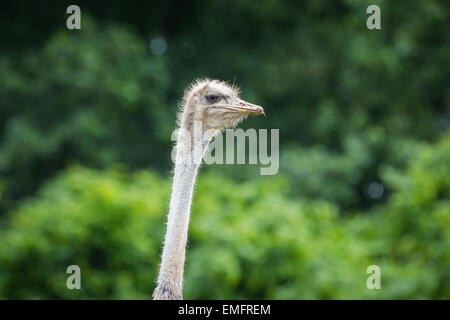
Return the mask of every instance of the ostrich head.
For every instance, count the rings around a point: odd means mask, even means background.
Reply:
[[[218,130],[235,125],[247,116],[251,114],[264,114],[263,108],[259,106],[245,101],[240,98],[240,93],[238,88],[222,81],[205,79],[194,81],[188,88],[185,93],[181,106],[182,110],[179,116],[179,124],[181,128],[191,130],[193,122],[198,121],[202,123],[203,130]]]

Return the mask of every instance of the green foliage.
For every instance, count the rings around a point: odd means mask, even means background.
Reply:
[[[6,1],[8,10],[0,10],[0,213],[0,298],[149,298],[155,278],[170,190],[168,175],[170,168],[171,133],[175,126],[176,105],[185,86],[195,78],[207,76],[235,82],[243,88],[243,98],[264,106],[268,118],[248,118],[241,127],[280,128],[280,173],[274,177],[260,176],[256,166],[204,166],[196,189],[186,264],[185,294],[187,298],[450,298],[449,163],[450,92],[448,87],[450,35],[446,29],[450,3],[437,0],[400,2],[339,0],[289,1],[220,0],[212,2],[146,1],[105,3],[79,0],[82,11],[82,30],[70,31],[65,28],[66,2],[41,1],[37,7],[23,1]],[[70,291],[65,287],[66,269],[72,263],[82,267],[82,291]],[[367,5],[374,4],[381,6],[382,30],[372,32],[365,27]],[[382,268],[382,290],[366,290],[366,269],[372,263]],[[165,39],[168,49],[160,55],[151,53],[150,42],[155,36]],[[372,197],[367,190],[374,181],[384,188],[379,197]]]
[[[148,172],[128,174],[121,169],[110,170],[103,173],[74,166],[65,174],[49,183],[41,192],[39,198],[28,202],[12,215],[9,228],[0,233],[3,248],[0,252],[0,297],[16,299],[57,298],[114,298],[119,299],[148,298],[152,287],[159,256],[160,243],[164,230],[163,218],[166,207],[169,186],[159,178]],[[66,268],[73,263],[81,267],[82,291],[68,290],[66,286]]]
[[[30,11],[28,3],[14,2],[10,7],[20,19],[14,21],[4,16],[0,21],[7,21],[0,36],[0,71],[4,78],[0,85],[0,174],[6,176],[1,211],[14,207],[15,201],[35,192],[44,181],[73,161],[103,167],[120,161],[133,168],[152,167],[169,170],[170,134],[174,128],[176,104],[182,95],[182,90],[193,78],[207,76],[236,82],[243,87],[244,97],[263,105],[268,115],[267,119],[249,119],[242,126],[280,128],[282,150],[287,152],[282,170],[286,170],[297,195],[332,201],[341,208],[362,209],[385,199],[376,200],[365,197],[368,184],[381,179],[378,169],[383,164],[405,166],[405,161],[397,156],[398,146],[413,140],[431,140],[449,128],[449,35],[446,31],[448,4],[437,0],[425,1],[415,0],[408,3],[373,1],[258,1],[221,1],[206,5],[199,1],[187,4],[172,1],[107,4],[108,11],[101,2],[82,2],[82,30],[69,32],[63,20],[66,4],[44,2]],[[379,4],[382,11],[382,30],[370,32],[365,26],[368,4]],[[160,35],[167,41],[167,51],[160,57],[149,52],[149,40]],[[307,178],[301,165],[311,162],[311,158],[318,158],[324,169]],[[348,150],[349,144],[357,144],[363,155]],[[340,186],[328,181],[335,178],[341,181]],[[10,10],[3,10],[0,15],[10,14]],[[42,15],[49,19],[42,23]]]
[[[102,29],[86,16],[83,20],[83,33],[57,32],[39,53],[27,53],[15,67],[9,60],[0,60],[0,65],[4,79],[0,86],[1,115],[7,122],[3,124],[3,137],[0,143],[0,172],[8,176],[6,188],[10,199],[31,192],[40,180],[74,160],[95,165],[107,165],[117,161],[143,165],[148,161],[162,156],[155,150],[162,147],[153,140],[156,135],[170,135],[169,126],[162,125],[167,121],[163,109],[154,107],[162,104],[168,79],[162,58],[149,56],[144,42],[126,28],[114,26]],[[150,141],[154,142],[154,149],[149,147]],[[166,144],[167,150],[170,145],[170,139]]]
[[[201,175],[196,191],[189,235],[185,281],[185,297],[191,299],[350,299],[373,298],[377,299],[450,298],[450,196],[450,135],[437,144],[423,147],[399,180],[393,171],[386,169],[387,180],[391,181],[394,192],[389,202],[369,214],[340,217],[336,206],[326,201],[309,201],[289,198],[289,181],[280,176],[261,181],[250,181],[237,185],[232,180],[212,174]],[[30,200],[12,214],[10,223],[0,232],[0,241],[4,248],[0,252],[0,298],[149,298],[154,285],[167,212],[169,183],[147,171],[131,174],[118,167],[103,172],[73,166],[68,171],[45,186],[37,198]],[[67,290],[65,269],[72,264],[80,265],[82,274],[82,290]],[[366,268],[372,264],[380,265],[382,272],[382,290],[367,290],[366,285]]]
[[[370,147],[357,137],[349,137],[343,144],[343,152],[338,153],[329,151],[322,147],[302,148],[291,148],[281,155],[281,171],[287,173],[295,183],[293,192],[308,197],[324,199],[338,204],[344,207],[355,205],[358,200],[360,189],[358,186],[363,177],[364,172],[371,164]]]
[[[368,265],[362,246],[339,223],[337,208],[330,203],[290,200],[283,194],[288,186],[284,180],[272,179],[262,183],[247,182],[236,186],[222,179],[219,184],[216,176],[206,176],[197,189],[198,193],[194,208],[186,274],[186,294],[195,299],[217,298],[222,299],[232,298],[249,299],[296,299],[345,298],[364,291],[365,281],[364,266]],[[208,190],[216,191],[211,194]]]
[[[440,142],[434,145],[423,146],[413,160],[405,173],[386,168],[385,173],[386,179],[395,191],[386,207],[380,208],[381,214],[376,222],[386,224],[378,236],[387,251],[387,255],[398,264],[396,268],[405,283],[401,286],[390,288],[389,295],[408,299],[411,295],[420,298],[450,298],[450,149],[450,135],[446,135]],[[407,285],[405,279],[414,276],[416,281]],[[411,275],[415,269],[420,270],[416,275]],[[384,239],[389,239],[389,243]]]

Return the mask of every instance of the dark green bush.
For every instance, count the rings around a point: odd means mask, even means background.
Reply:
[[[165,98],[168,79],[164,58],[150,55],[146,43],[126,27],[113,25],[102,28],[86,15],[83,19],[83,32],[69,32],[65,30],[55,33],[42,49],[26,53],[15,61],[0,55],[0,73],[4,74],[0,89],[0,173],[4,178],[5,193],[0,209],[9,206],[9,202],[34,192],[45,179],[75,160],[93,166],[108,166],[117,161],[129,164],[144,166],[151,162],[169,158],[170,139],[164,144],[158,144],[155,138],[161,135],[170,136],[173,126],[167,126],[168,119],[173,120],[162,106]],[[165,147],[166,153],[157,152]]]

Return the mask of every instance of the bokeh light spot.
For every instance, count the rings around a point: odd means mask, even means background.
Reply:
[[[384,189],[383,185],[377,182],[373,182],[369,184],[367,189],[367,193],[370,198],[376,200],[382,197],[384,192]]]
[[[152,39],[150,43],[150,49],[153,54],[157,55],[161,55],[165,53],[167,49],[167,44],[166,40],[162,37],[156,37]]]

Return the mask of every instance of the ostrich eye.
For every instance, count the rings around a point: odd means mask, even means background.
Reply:
[[[215,94],[209,94],[205,96],[205,100],[209,103],[215,103],[219,101],[220,99],[219,95]]]

